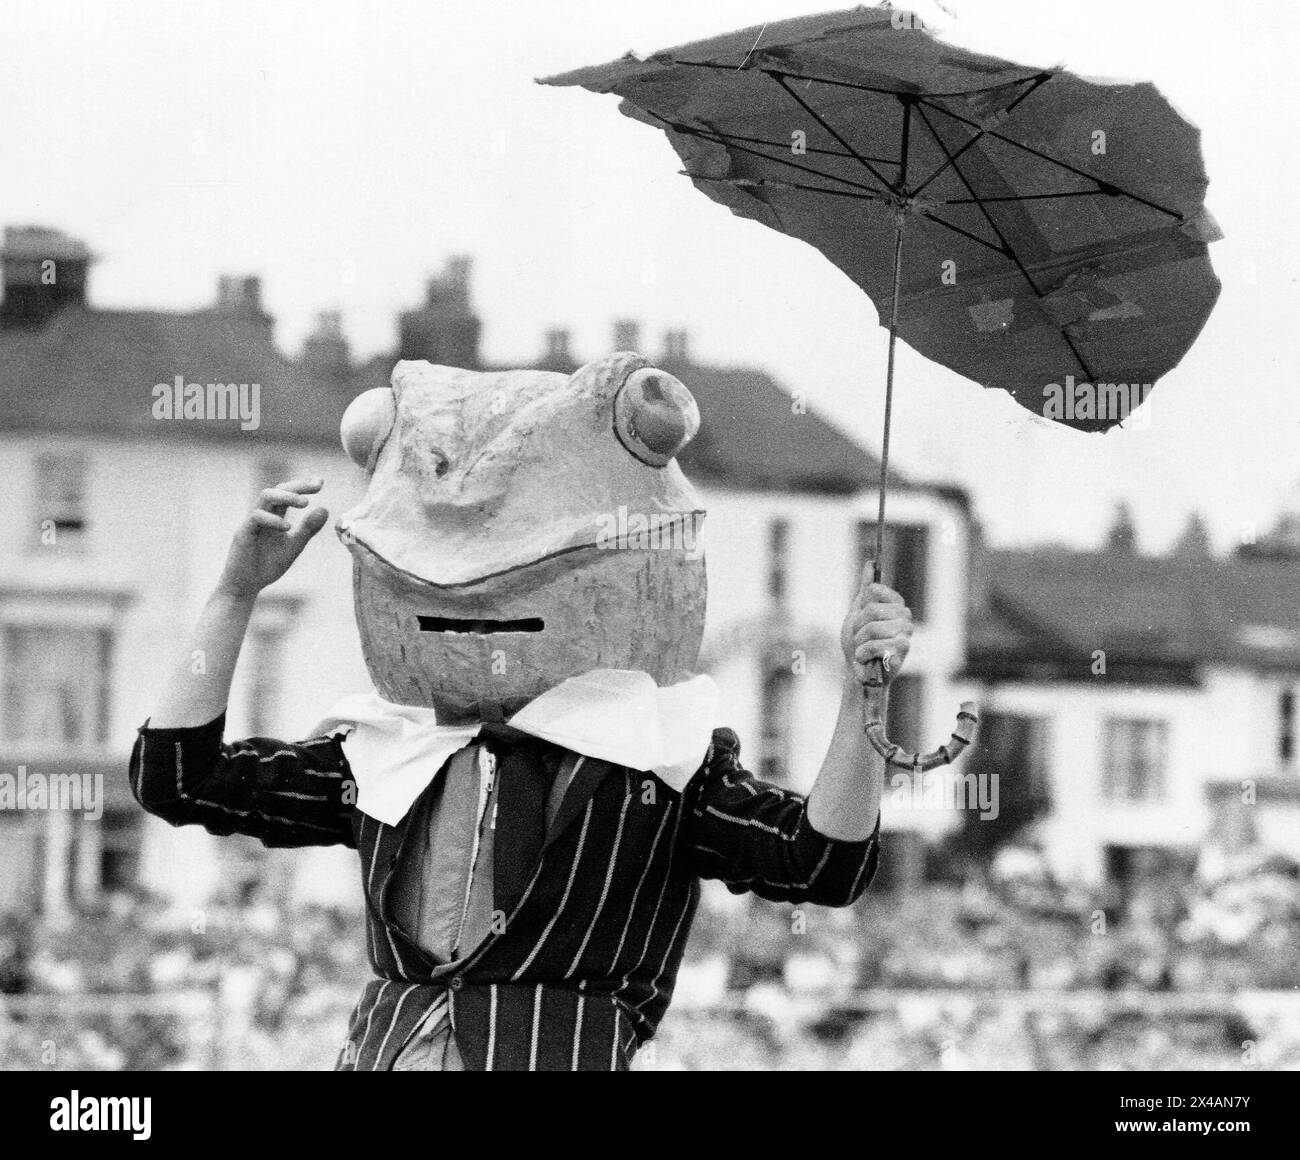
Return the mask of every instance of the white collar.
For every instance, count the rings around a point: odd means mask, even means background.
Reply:
[[[662,689],[647,672],[598,668],[567,679],[528,703],[507,722],[511,727],[586,756],[654,774],[679,793],[705,760],[713,729],[718,687],[704,674]],[[357,791],[357,809],[388,825],[397,825],[451,755],[472,742],[482,727],[477,723],[439,726],[434,709],[391,703],[372,693],[349,695],[334,705],[310,736],[345,732],[345,746]]]

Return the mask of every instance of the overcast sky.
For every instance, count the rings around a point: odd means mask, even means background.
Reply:
[[[657,352],[663,328],[686,326],[701,357],[766,366],[826,415],[873,445],[878,441],[885,339],[870,301],[812,248],[730,214],[692,189],[663,136],[617,114],[615,98],[536,86],[532,78],[835,4],[777,0],[658,0],[637,4],[604,0],[325,0],[274,2],[0,0],[0,224],[49,224],[84,238],[100,256],[91,293],[100,307],[196,308],[210,302],[220,272],[260,273],[282,345],[296,352],[318,309],[338,308],[358,354],[392,348],[395,312],[418,301],[425,276],[454,251],[472,253],[487,357],[502,362],[532,358],[547,326],[571,327],[580,357],[607,354],[614,317],[640,318],[648,355]],[[1227,237],[1210,250],[1224,293],[1197,345],[1154,391],[1150,428],[1096,437],[1057,428],[905,350],[899,362],[894,447],[900,471],[966,484],[994,542],[1097,541],[1119,497],[1133,504],[1143,547],[1163,551],[1194,507],[1204,512],[1220,547],[1230,548],[1253,520],[1265,526],[1300,482],[1300,405],[1285,355],[1299,330],[1296,120],[1300,104],[1300,15],[1287,3],[1227,6],[1162,1],[946,0],[917,6],[953,42],[1031,65],[1063,64],[1087,75],[1152,80],[1203,133],[1211,211]]]

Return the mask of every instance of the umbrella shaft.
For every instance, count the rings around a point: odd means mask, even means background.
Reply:
[[[903,226],[901,215],[896,221],[896,228],[893,267],[893,283],[889,331],[884,418],[883,423],[882,446],[877,523],[875,534],[875,552],[873,566],[873,581],[877,582],[881,580],[884,545],[885,514],[888,483],[890,436],[892,416],[893,385],[901,279],[901,259],[903,235]]]

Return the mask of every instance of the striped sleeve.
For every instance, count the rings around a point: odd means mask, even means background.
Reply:
[[[269,847],[356,845],[350,819],[356,795],[355,784],[337,737],[320,737],[293,744],[259,737],[223,744],[224,713],[206,725],[190,728],[141,728],[130,758],[129,775],[132,793],[146,810],[176,826],[197,824],[216,835],[239,833],[253,836]]]
[[[841,841],[819,834],[806,819],[806,797],[755,778],[739,762],[739,741],[731,729],[717,729],[708,760],[687,786],[686,841],[699,877],[721,880],[735,894],[747,890],[772,901],[805,902],[826,906],[846,906],[857,899],[872,879],[878,862],[879,818],[874,833],[863,841]]]

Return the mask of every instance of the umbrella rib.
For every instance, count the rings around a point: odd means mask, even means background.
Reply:
[[[1044,193],[1002,196],[992,196],[981,198],[965,198],[947,199],[934,203],[942,205],[963,205],[981,202],[985,204],[1000,203],[1009,203],[1079,197],[1110,196],[1105,189],[1093,189],[1091,190],[1061,191]]]
[[[917,187],[911,191],[911,196],[917,196],[963,154],[968,149],[975,144],[990,131],[981,126],[978,132],[960,147],[953,156],[952,160],[947,160],[941,165]],[[998,114],[993,115],[1002,119],[1026,98],[1049,80],[1053,74],[1043,73],[1031,78],[1022,78],[1017,84],[1029,79],[1032,83]]]
[[[1004,245],[997,245],[941,218],[929,211],[921,210],[921,216],[973,241],[1005,257],[1013,257]]]
[[[885,179],[883,175],[818,113],[793,90],[786,82],[783,74],[768,70],[761,70],[767,75],[771,76],[783,90],[787,93],[810,115],[878,181],[891,192],[897,192],[894,184]]]
[[[1006,238],[958,164],[954,163],[952,168],[973,199],[988,224],[1004,247],[1006,256],[1012,261],[1037,298],[1041,300],[1046,296],[1037,285],[1027,269]],[[1058,331],[1083,370],[1087,380],[1095,377],[1071,337],[1062,326],[1057,326]],[[950,156],[948,148],[934,128],[922,107],[917,109],[921,119],[945,155]]]
[[[1096,176],[1033,147],[993,130],[980,130],[986,135],[1057,166],[1077,176],[1083,177],[1096,183],[1099,192],[1114,196],[1123,196],[1182,222],[1184,215]],[[979,123],[920,97],[919,103],[935,111],[940,112],[971,127],[980,128]]]
[[[749,137],[731,134],[727,134],[728,140],[764,145],[770,147],[783,149],[788,148],[788,143],[781,141],[773,141],[761,138]],[[834,150],[812,146],[804,146],[806,152],[847,159],[852,159],[852,154],[839,150]],[[871,160],[883,164],[894,165],[899,164],[892,159],[866,155]]]
[[[906,194],[906,189],[912,109],[914,100],[909,97],[899,97],[900,102],[903,106],[903,121],[901,134],[899,172],[898,179],[898,187]]]
[[[784,182],[767,179],[756,179],[716,177],[684,170],[680,173],[692,180],[731,185],[741,188],[770,188],[778,190],[796,190],[802,192],[809,192],[872,202],[878,204],[888,204],[886,198],[882,196],[845,190],[837,190],[794,182]]]
[[[725,146],[761,159],[780,164],[823,178],[841,183],[869,193],[884,194],[888,190],[879,190],[863,183],[792,161],[780,156],[775,156],[738,144],[726,135],[711,131],[706,131],[678,122],[672,121],[649,109],[644,111],[674,131]]]

